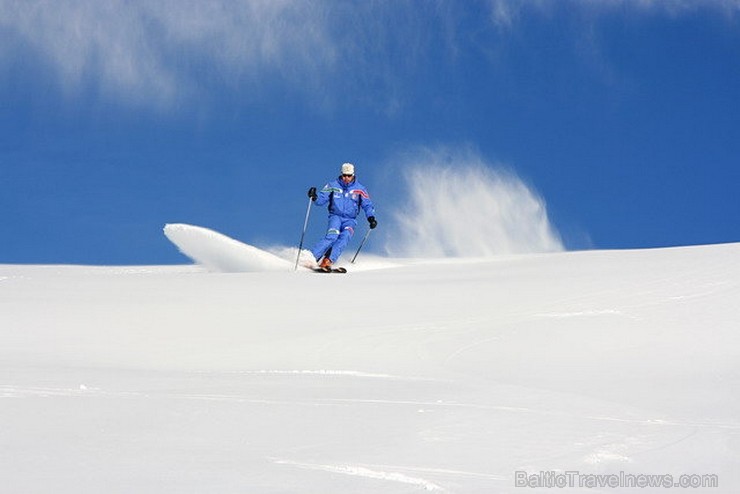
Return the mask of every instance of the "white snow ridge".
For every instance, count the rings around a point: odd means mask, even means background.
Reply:
[[[265,251],[233,239],[222,234],[206,228],[184,224],[167,224],[164,228],[164,233],[179,249],[183,253],[212,272],[246,272],[280,270],[287,270],[290,266],[287,261]]]
[[[694,482],[718,482],[718,487],[691,488],[691,493],[740,493],[740,270],[740,244],[652,250],[546,253],[463,260],[383,259],[383,269],[364,269],[365,257],[345,275],[295,274],[291,262],[202,228],[169,224],[164,232],[184,252],[207,268],[184,266],[110,267],[0,265],[0,476],[2,493],[320,493],[325,494],[578,492],[657,493],[666,488],[516,488],[517,472],[648,475],[695,475]]]

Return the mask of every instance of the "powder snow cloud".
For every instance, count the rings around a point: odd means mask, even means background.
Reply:
[[[508,254],[563,251],[564,247],[559,234],[549,220],[544,200],[512,171],[503,166],[487,163],[474,149],[418,149],[396,163],[404,170],[406,203],[395,208],[394,220],[386,249],[389,254],[396,256],[423,257],[483,257]]]

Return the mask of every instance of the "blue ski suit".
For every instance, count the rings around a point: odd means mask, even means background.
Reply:
[[[340,176],[324,186],[318,194],[315,204],[322,207],[328,203],[329,220],[326,234],[311,250],[317,262],[331,249],[329,257],[332,263],[336,262],[352,237],[357,223],[356,219],[361,207],[367,218],[375,216],[375,209],[366,188],[355,179],[345,184]]]

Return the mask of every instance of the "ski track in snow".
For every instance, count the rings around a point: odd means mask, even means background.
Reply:
[[[247,375],[272,375],[311,376],[346,377],[369,379],[379,379],[397,381],[439,381],[435,379],[409,376],[402,376],[387,374],[348,370],[330,370],[326,369],[308,370],[280,370],[263,369],[259,370],[249,370],[219,371],[218,374]],[[206,371],[202,371],[201,374],[213,374],[210,372]]]
[[[50,397],[93,397],[98,396],[128,398],[158,398],[232,402],[265,405],[290,406],[341,406],[354,405],[385,406],[409,406],[417,408],[419,413],[438,408],[462,408],[511,413],[521,413],[596,421],[612,422],[663,427],[677,427],[710,428],[736,431],[740,431],[740,423],[729,423],[674,420],[658,418],[633,418],[597,415],[578,414],[523,407],[443,401],[399,400],[391,400],[352,398],[340,398],[318,399],[309,401],[301,400],[285,400],[263,399],[233,394],[140,392],[136,391],[108,391],[95,387],[90,387],[83,384],[76,388],[30,387],[7,385],[0,385],[0,398]]]
[[[420,487],[427,491],[434,492],[446,492],[442,487],[430,481],[420,477],[413,477],[402,473],[379,470],[374,470],[365,466],[348,464],[321,464],[307,463],[278,459],[272,459],[273,463],[284,465],[289,465],[304,469],[322,471],[333,473],[379,480],[409,484]]]
[[[618,316],[631,317],[624,314],[622,311],[614,309],[604,309],[602,310],[589,310],[566,312],[558,312],[534,314],[532,317],[545,318],[561,318],[584,317],[590,317],[607,315],[608,316]]]
[[[400,465],[374,464],[370,464],[358,463],[357,466],[374,469],[391,470],[399,470],[413,472],[418,472],[427,474],[464,477],[487,479],[487,480],[504,481],[509,480],[509,477],[502,475],[466,471],[449,469],[445,469],[426,467],[404,466]]]

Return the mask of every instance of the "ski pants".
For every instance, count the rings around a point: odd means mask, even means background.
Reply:
[[[327,234],[313,247],[312,252],[318,262],[330,248],[331,250],[329,257],[332,263],[335,263],[354,234],[354,230],[357,225],[357,221],[352,218],[346,218],[336,215],[329,215]]]

